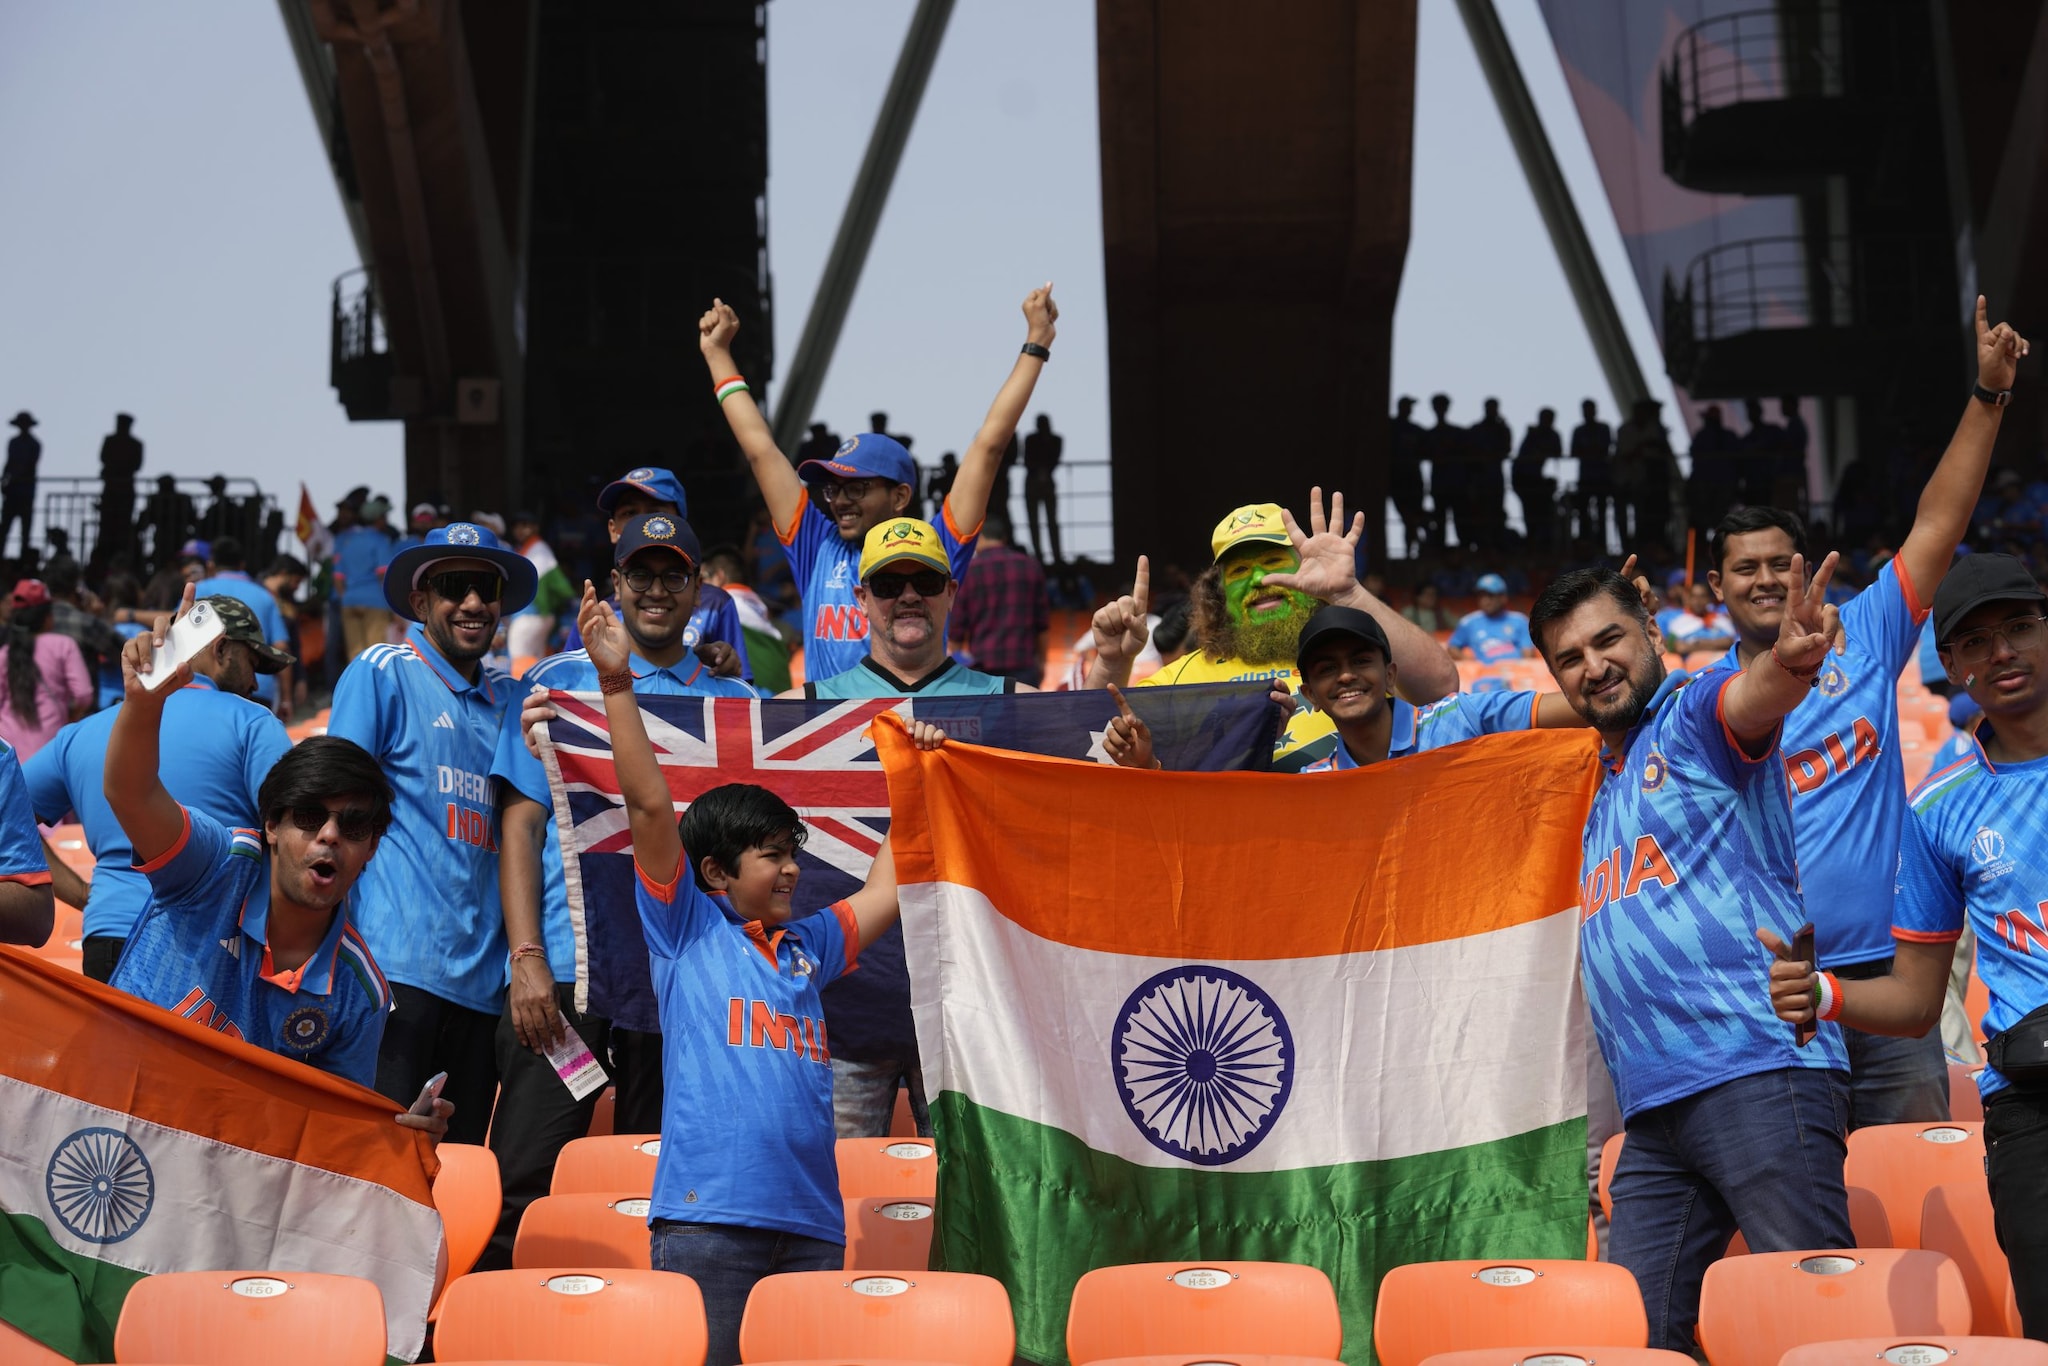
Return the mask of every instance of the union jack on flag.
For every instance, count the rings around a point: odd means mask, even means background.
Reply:
[[[800,855],[795,911],[799,915],[825,907],[862,886],[889,827],[887,782],[868,732],[871,721],[887,711],[938,723],[954,740],[1108,763],[1101,738],[1117,708],[1105,691],[893,699],[756,701],[727,698],[640,696],[641,713],[679,814],[699,795],[729,782],[756,783],[777,793],[796,810],[810,832]],[[630,830],[615,772],[600,694],[557,693],[543,758],[548,768],[577,947],[577,1006],[627,1029],[655,1032],[660,1028],[644,940],[635,906]],[[1263,682],[1132,689],[1128,700],[1152,731],[1157,756],[1170,769],[1203,770],[1267,768],[1280,719]]]

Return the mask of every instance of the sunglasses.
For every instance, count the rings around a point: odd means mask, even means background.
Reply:
[[[499,601],[504,587],[504,577],[493,571],[449,571],[428,576],[424,581],[437,596],[452,603],[461,604],[473,592],[486,604]]]
[[[290,806],[287,813],[293,825],[304,834],[316,835],[323,831],[330,819],[335,820],[341,839],[353,843],[365,842],[377,832],[377,815],[373,810],[351,807],[336,811],[323,805],[307,804]]]
[[[914,588],[922,598],[934,598],[944,593],[951,582],[948,575],[935,570],[926,569],[908,573],[876,572],[865,583],[871,595],[884,600],[897,599],[907,586]]]
[[[669,569],[659,573],[643,568],[628,568],[620,571],[623,581],[630,590],[636,593],[646,593],[658,579],[665,592],[678,594],[688,587],[694,576],[693,571],[686,569]]]

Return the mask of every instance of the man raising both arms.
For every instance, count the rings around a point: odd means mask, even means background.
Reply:
[[[719,299],[700,319],[700,344],[725,416],[761,490],[777,534],[788,551],[800,589],[805,625],[805,674],[822,679],[850,670],[866,656],[867,620],[855,597],[856,569],[868,532],[887,518],[914,515],[918,471],[904,447],[888,435],[872,431],[849,438],[830,460],[812,460],[793,470],[739,375],[730,347],[740,327],[737,315]],[[1058,313],[1049,284],[1030,293],[1022,306],[1029,327],[1023,349],[966,452],[937,522],[955,581],[965,577],[1001,459],[1050,353]]]
[[[1916,650],[1924,622],[1980,495],[2006,397],[2028,343],[2005,324],[1987,327],[1985,300],[1976,303],[1978,378],[1949,446],[1921,495],[1912,530],[1872,585],[1841,609],[1846,651],[1824,662],[1812,697],[1787,718],[1782,750],[1790,782],[1800,865],[1821,964],[1844,980],[1883,977],[1893,966],[1894,850],[1899,849],[1907,802],[1899,739],[1897,680]],[[1709,582],[1725,602],[1738,640],[1714,669],[1741,668],[1770,650],[1787,611],[1789,566],[1805,551],[1804,527],[1797,515],[1781,508],[1747,506],[1725,515],[1713,535]],[[1852,1086],[1849,1127],[1948,1119],[1947,1073],[1940,1032],[1931,1027],[1916,1038],[1887,1037],[1844,1022]]]

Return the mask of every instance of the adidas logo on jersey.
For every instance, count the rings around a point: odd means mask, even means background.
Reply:
[[[218,941],[220,945],[231,957],[239,959],[241,942],[239,936],[230,938],[224,938]]]
[[[436,719],[433,724],[434,728],[445,728],[454,729],[454,724],[449,714],[444,711]]]

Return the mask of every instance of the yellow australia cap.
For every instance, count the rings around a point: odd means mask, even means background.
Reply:
[[[1215,558],[1219,560],[1230,549],[1240,544],[1251,542],[1292,545],[1279,505],[1272,502],[1238,507],[1218,523],[1212,535],[1212,547]]]
[[[859,565],[859,578],[864,582],[876,571],[896,562],[908,560],[951,576],[950,563],[939,534],[931,524],[917,519],[895,518],[880,523],[868,533]]]

